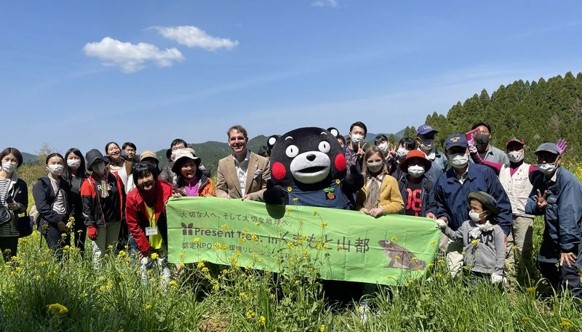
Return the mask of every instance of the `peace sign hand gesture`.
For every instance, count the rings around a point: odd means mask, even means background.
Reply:
[[[546,201],[547,195],[547,190],[545,190],[543,196],[541,193],[539,189],[537,191],[536,201],[537,199],[537,207],[540,209],[544,209],[547,205],[547,199]]]

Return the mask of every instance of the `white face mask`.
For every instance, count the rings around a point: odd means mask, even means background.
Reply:
[[[524,151],[522,148],[521,150],[515,151],[511,151],[507,153],[509,158],[510,162],[516,163],[521,162],[524,158]]]
[[[64,166],[59,164],[50,164],[52,165],[47,165],[47,168],[50,173],[57,176],[61,175],[64,169]]]
[[[377,147],[384,153],[386,153],[388,150],[388,144],[387,142],[384,142],[380,143]]]
[[[359,134],[350,134],[352,142],[356,144],[362,142],[364,140],[364,136]]]
[[[449,161],[453,168],[464,168],[468,163],[468,155],[463,153],[464,154],[456,154],[448,155]]]
[[[477,222],[481,220],[481,219],[480,215],[482,214],[472,211],[470,211],[469,214],[470,219],[474,222]]]
[[[15,163],[7,161],[2,161],[2,170],[3,170],[7,173],[13,173],[17,168],[17,163]]]
[[[80,167],[81,161],[80,159],[68,159],[67,161],[67,165],[71,168],[75,170]]]
[[[383,162],[373,162],[369,163],[366,163],[367,166],[369,171],[370,171],[373,173],[375,173],[381,170],[384,164]]]
[[[401,159],[405,157],[408,153],[410,151],[402,147],[399,147],[396,153],[397,158]]]
[[[421,176],[425,173],[425,170],[423,166],[417,165],[410,165],[407,170],[409,175],[414,178],[417,178]]]
[[[544,174],[546,175],[550,175],[554,173],[557,167],[555,163],[544,163],[546,164],[542,164],[538,165],[539,170]]]

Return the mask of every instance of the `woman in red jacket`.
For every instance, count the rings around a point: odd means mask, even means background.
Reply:
[[[143,161],[135,165],[132,172],[136,187],[128,193],[125,213],[129,230],[139,250],[138,255],[141,264],[142,280],[147,283],[147,270],[151,268],[157,263],[162,274],[161,282],[163,287],[169,282],[170,272],[167,263],[167,222],[165,205],[172,194],[172,187],[169,183],[158,179],[158,168],[154,163]]]

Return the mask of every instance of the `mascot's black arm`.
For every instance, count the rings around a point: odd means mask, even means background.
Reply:
[[[347,194],[356,192],[362,188],[364,184],[364,176],[360,173],[355,165],[350,166],[350,171],[345,177],[342,184],[342,190]]]
[[[279,185],[275,185],[273,181],[270,178],[267,182],[267,187],[263,195],[263,199],[266,204],[273,205],[286,205],[288,201],[288,193],[283,187]]]

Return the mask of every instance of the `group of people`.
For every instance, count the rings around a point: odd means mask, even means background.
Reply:
[[[419,125],[415,137],[404,137],[393,147],[385,135],[378,135],[371,144],[366,142],[367,126],[359,121],[352,124],[346,137],[337,135],[338,143],[344,148],[347,172],[359,171],[364,177],[364,185],[350,200],[352,208],[376,218],[390,213],[432,218],[443,233],[439,246],[453,275],[465,264],[475,276],[489,278],[494,283],[503,282],[514,259],[514,245],[520,257],[517,269],[531,273],[532,237],[534,215],[544,215],[545,227],[538,263],[541,274],[557,289],[562,284],[577,296],[582,295],[578,268],[582,266],[581,250],[582,188],[578,179],[560,164],[566,145],[564,141],[542,144],[535,150],[537,165],[524,163],[526,143],[516,137],[507,142],[505,152],[489,144],[492,132],[491,126],[485,122],[476,123],[467,133],[452,134],[445,139],[443,152],[436,149],[435,138],[438,131],[427,124]],[[46,175],[37,180],[33,187],[34,205],[39,214],[38,227],[56,258],[61,259],[64,247],[72,245],[70,235],[74,233],[74,244],[83,254],[86,236],[92,241],[92,253],[96,266],[105,253],[125,245],[141,262],[144,270],[155,262],[149,258],[155,254],[165,277],[171,276],[167,264],[167,224],[165,206],[170,197],[195,196],[213,196],[261,201],[270,175],[270,159],[247,149],[248,135],[244,127],[237,125],[227,129],[228,144],[233,152],[218,162],[216,184],[195,152],[182,138],[172,141],[167,154],[168,161],[160,171],[159,158],[151,151],[144,151],[138,156],[135,144],[128,142],[120,146],[114,142],[108,142],[102,152],[94,148],[84,155],[76,148],[69,149],[64,155],[52,153],[46,157]],[[28,210],[28,185],[16,175],[24,160],[17,148],[6,148],[0,154],[0,247],[5,261],[17,253],[18,242],[17,215]]]
[[[493,283],[507,282],[507,275],[519,272],[527,277],[534,271],[531,265],[533,246],[533,222],[536,215],[544,215],[545,225],[541,247],[537,260],[540,273],[555,289],[566,288],[575,296],[582,297],[579,270],[582,266],[582,187],[579,180],[560,164],[567,146],[565,141],[543,143],[536,148],[537,165],[531,165],[524,161],[526,145],[524,140],[514,137],[506,143],[505,152],[491,145],[492,127],[486,122],[475,123],[468,132],[449,135],[444,142],[444,152],[437,151],[434,140],[438,131],[427,124],[419,125],[416,138],[402,138],[395,147],[390,147],[386,135],[377,135],[372,146],[366,149],[363,139],[368,132],[363,122],[356,122],[351,126],[348,139],[339,136],[337,141],[344,145],[347,163],[357,165],[365,177],[364,188],[358,193],[361,197],[356,208],[375,217],[388,213],[400,213],[431,218],[442,231],[440,246],[452,275],[456,275],[464,264],[474,276],[490,278]],[[380,160],[384,161],[383,167],[377,167]],[[518,264],[514,264],[516,257],[520,258]]]

